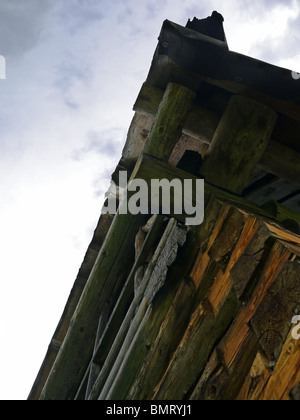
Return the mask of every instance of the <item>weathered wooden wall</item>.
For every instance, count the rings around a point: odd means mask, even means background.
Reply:
[[[300,379],[300,342],[292,338],[292,319],[300,307],[300,238],[293,234],[218,199],[212,198],[208,201],[206,210],[207,218],[201,227],[190,229],[185,240],[184,230],[178,235],[181,229],[174,220],[169,222],[158,247],[154,249],[154,253],[138,291],[122,324],[115,330],[110,326],[106,332],[116,337],[110,350],[100,346],[96,360],[100,367],[100,374],[87,398],[94,399],[153,399],[164,400],[197,399],[292,399]],[[158,281],[159,273],[164,273],[164,278],[159,287],[154,286]],[[177,242],[181,250],[174,251],[170,260],[170,251]],[[163,218],[158,218],[152,228],[158,224],[162,227]],[[115,307],[116,314],[121,312]],[[102,358],[109,352],[108,358]]]

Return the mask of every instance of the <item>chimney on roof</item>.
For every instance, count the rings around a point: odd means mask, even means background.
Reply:
[[[204,19],[197,19],[195,16],[192,21],[189,19],[185,27],[194,30],[200,33],[223,42],[226,42],[226,38],[223,26],[224,19],[222,15],[216,11],[214,11],[211,16]]]

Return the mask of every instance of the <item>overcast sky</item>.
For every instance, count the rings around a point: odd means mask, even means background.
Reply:
[[[225,31],[230,49],[296,71],[300,71],[300,0],[163,0],[0,0],[0,54],[6,58],[6,80],[0,80],[0,198],[0,245],[1,267],[0,322],[0,399],[26,399],[37,374],[96,226],[103,202],[103,194],[108,189],[110,176],[119,160],[133,114],[132,107],[148,72],[163,21],[168,19],[184,26],[189,18],[209,16],[214,9],[225,17]]]

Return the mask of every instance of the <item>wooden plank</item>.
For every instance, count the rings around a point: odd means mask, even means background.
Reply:
[[[241,341],[235,357],[229,366],[225,365],[221,352],[218,347],[207,365],[204,372],[199,381],[192,395],[192,399],[215,400],[234,400],[236,397],[253,362],[258,348],[257,341],[254,334],[250,331],[248,331]]]
[[[282,348],[290,329],[291,321],[296,309],[300,306],[300,263],[296,261],[290,261],[285,263],[279,274],[265,295],[262,301],[251,320],[251,325],[259,339],[260,346],[269,359],[270,365],[275,365],[281,353]]]
[[[218,273],[210,290],[205,299],[205,302],[211,309],[216,316],[233,287],[233,283],[231,275],[231,271],[247,246],[253,235],[253,225],[255,225],[255,219],[251,217],[247,217],[241,213],[236,209],[232,209],[231,213],[231,217],[228,217],[227,223],[218,238],[220,240],[224,237],[223,232],[227,231],[226,240],[223,241],[227,244],[223,249],[228,251],[222,255],[218,250],[218,255],[222,260],[222,264],[221,269]]]
[[[199,299],[195,286],[190,278],[189,274],[193,266],[197,255],[199,244],[199,240],[203,233],[200,234],[201,226],[190,231],[185,245],[177,259],[176,265],[170,270],[176,278],[182,279],[176,294],[167,314],[159,327],[159,331],[156,338],[144,360],[143,364],[140,371],[127,396],[128,399],[139,399],[144,400],[152,399],[154,395],[156,387],[168,366],[169,362],[181,339],[184,334],[192,312]]]
[[[261,273],[260,280],[257,285],[249,302],[240,312],[226,335],[220,344],[219,347],[226,366],[230,365],[236,356],[237,349],[241,348],[241,344],[250,329],[248,325],[257,308],[263,300],[266,293],[272,282],[276,277],[284,264],[290,257],[291,253],[285,245],[278,241],[276,241],[271,250],[265,263],[264,269]]]
[[[230,209],[230,206],[225,204],[222,207],[222,204],[216,200],[210,200],[205,210],[206,214],[204,222],[201,226],[199,237],[199,242],[201,245],[200,250],[198,254],[193,268],[190,274],[190,276],[196,288],[199,289],[200,287],[206,291],[207,286],[204,286],[204,275],[208,267],[211,260],[209,256],[209,252],[219,234]]]
[[[265,255],[269,250],[269,246],[267,245],[267,241],[271,236],[271,232],[261,220],[255,220],[252,229],[254,234],[250,242],[236,263],[232,268],[230,273],[238,298],[245,302],[247,301],[252,294],[253,290],[257,283],[260,277],[260,270],[263,269],[264,263],[263,259]]]
[[[205,367],[209,355],[213,349],[216,342],[224,333],[234,318],[238,310],[239,305],[234,293],[231,292],[216,318],[200,304],[194,314],[178,347],[171,360],[168,368],[165,374],[157,388],[154,398],[156,400],[182,400],[187,396],[191,388]]]
[[[271,136],[277,117],[274,111],[255,101],[238,96],[233,96],[230,101],[219,124],[200,170],[200,174],[204,176],[207,182],[235,193],[242,193],[248,184],[252,173],[264,153]]]
[[[142,367],[133,384],[127,396],[128,400],[151,400],[154,395],[155,389],[168,365],[170,359],[184,333],[186,326],[188,322],[195,294],[195,290],[192,283],[183,280],[171,305],[167,314],[160,327],[159,332],[148,354],[145,358]]]

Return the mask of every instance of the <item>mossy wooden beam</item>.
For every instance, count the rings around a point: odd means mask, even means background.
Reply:
[[[195,97],[195,93],[191,90],[183,86],[177,84],[169,83],[158,110],[158,114],[144,148],[144,152],[167,162],[176,144],[180,138],[184,124],[185,119],[190,108],[192,102]]]
[[[210,183],[234,193],[241,194],[249,182],[251,174],[261,159],[265,151],[269,141],[277,119],[277,114],[269,108],[253,100],[240,96],[233,96],[228,105],[219,124],[200,170],[200,174]]]
[[[271,139],[260,159],[259,164],[263,169],[279,177],[300,185],[300,154],[290,148]],[[186,117],[183,128],[183,132],[204,142],[210,144],[220,121],[219,116],[210,110],[193,103]],[[153,118],[155,117],[164,94],[162,90],[145,83],[142,87],[138,97],[134,106],[134,110],[143,115]]]
[[[203,141],[210,143],[220,119],[218,115],[211,111],[194,103],[193,102],[184,122],[183,129],[184,133],[201,139]],[[138,113],[148,117],[153,118],[157,115],[158,109],[164,95],[164,91],[148,84],[144,83],[133,108]]]

